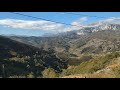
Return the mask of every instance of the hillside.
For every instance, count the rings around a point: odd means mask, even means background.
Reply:
[[[115,51],[119,51],[120,49],[120,35],[119,37],[120,33],[120,30],[116,31],[118,30],[114,31],[109,31],[109,30],[107,31],[101,31],[97,32],[87,35],[85,35],[80,38],[76,40],[71,41],[72,45],[74,48],[74,50],[80,54],[80,53],[83,54],[87,53],[92,54],[98,54],[110,52]],[[73,51],[72,49],[71,52]]]
[[[61,72],[57,74],[57,77],[66,78],[75,78],[73,77],[80,78],[90,78],[94,77],[95,78],[99,77],[102,78],[107,77],[111,77],[116,78],[114,77],[119,77],[119,64],[117,64],[119,61],[120,53],[119,55],[120,47],[120,30],[106,30],[104,31],[100,31],[83,35],[78,35],[74,33],[69,33],[69,36],[68,34],[60,35],[53,37],[15,37],[17,36],[7,37],[13,40],[14,42],[18,42],[31,47],[35,47],[35,53],[37,48],[38,52],[40,50],[42,50],[42,56],[43,67],[46,67],[46,70],[45,68],[41,71],[45,71],[41,74],[44,74],[44,77],[56,77],[56,75],[55,71],[57,71]],[[45,58],[49,61],[45,62],[44,57],[49,56],[51,57],[51,59]],[[59,61],[63,60],[62,61],[62,62],[57,63],[56,60]],[[53,54],[49,54],[50,50],[52,53]],[[49,63],[50,60],[52,60],[54,61],[52,61]],[[60,71],[58,68],[59,66],[60,68]],[[32,56],[35,54],[31,54]],[[55,55],[55,59],[53,56]],[[108,69],[106,68],[111,67]],[[25,52],[27,53],[26,55],[29,53]],[[17,45],[20,47],[18,44]],[[45,53],[43,53],[44,52],[45,50]],[[40,58],[39,56],[38,59]],[[61,64],[62,66],[60,67]]]
[[[29,73],[31,76],[31,74],[35,77],[42,77],[42,71],[46,69],[47,68],[51,68],[56,72],[54,73],[58,73],[61,72],[62,68],[66,68],[67,66],[67,64],[65,60],[61,59],[55,55],[54,51],[51,49],[50,49],[47,51],[46,51],[42,49],[37,48],[33,46],[28,45],[23,43],[18,42],[2,36],[0,36],[0,76],[9,77],[15,76],[20,77],[18,76],[23,77],[28,77]],[[3,72],[4,69],[4,73]],[[4,68],[3,67],[4,65]]]
[[[60,36],[52,37],[9,37],[14,40],[23,42],[24,43],[32,45],[39,48],[43,47],[43,48],[47,50],[48,48],[52,48],[53,49],[57,52],[63,52],[61,53],[65,52],[77,55],[82,54],[88,53],[91,54],[97,54],[109,52],[114,51],[119,51],[120,49],[120,30],[116,30],[110,31],[112,30],[108,30],[104,31],[100,31],[88,34],[89,35],[81,35],[73,34]]]
[[[120,78],[120,52],[113,52],[115,53],[107,54],[104,56],[100,56],[96,58],[89,60],[91,61],[84,62],[77,66],[71,66],[67,69],[62,72],[61,77],[62,78]]]

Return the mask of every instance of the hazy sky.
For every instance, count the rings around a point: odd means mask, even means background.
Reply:
[[[70,31],[75,29],[79,29],[80,27],[67,26],[62,24],[50,22],[38,19],[30,18],[31,17],[22,16],[7,12],[0,12],[0,34],[10,35],[12,34],[19,35],[36,36],[40,36],[46,33],[50,33],[61,32]],[[120,16],[120,12],[69,12],[72,13],[78,14],[89,15],[87,16],[77,15],[65,14],[65,12],[18,12],[20,13],[33,16],[50,20],[58,22],[68,23],[68,24],[81,26],[85,24],[87,24],[101,20],[105,20],[107,19],[112,20],[109,18],[119,18]],[[90,16],[107,17],[106,19],[93,17],[88,17]]]

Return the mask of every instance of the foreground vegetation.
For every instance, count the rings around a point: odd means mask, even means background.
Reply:
[[[83,62],[79,65],[75,66],[69,66],[69,68],[65,70],[61,73],[61,77],[76,78],[74,77],[85,78],[83,77],[90,78],[120,78],[120,53],[118,52],[114,52],[110,54],[106,54],[105,56],[101,56],[90,60],[90,61]]]
[[[33,59],[33,62],[29,62],[28,63],[29,59],[25,61],[24,62],[20,60],[20,61],[16,59],[16,61],[14,60],[2,60],[0,59],[1,64],[0,65],[0,77],[13,78],[120,78],[120,52],[112,52],[112,53],[96,57],[92,56],[89,57],[93,57],[89,59],[91,60],[81,61],[84,57],[88,58],[88,56],[85,56],[81,57],[81,59],[78,66],[75,61],[74,63],[72,60],[72,64],[68,62],[68,66],[67,69],[63,68],[62,70],[62,67],[60,72],[59,72],[53,67],[46,67],[41,68],[40,65],[42,65],[38,62],[34,63],[35,62]]]

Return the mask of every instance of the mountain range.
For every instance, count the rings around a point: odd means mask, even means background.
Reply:
[[[63,71],[64,73],[63,69],[70,68],[69,66],[80,65],[84,63],[85,61],[89,66],[89,62],[93,64],[93,61],[89,61],[99,56],[103,56],[110,53],[115,52],[119,52],[120,50],[120,25],[119,23],[115,23],[97,22],[98,23],[93,23],[85,26],[81,29],[79,30],[75,30],[54,35],[50,36],[51,35],[47,34],[43,37],[38,37],[32,36],[28,37],[22,36],[13,36],[15,35],[9,36],[0,36],[0,52],[1,50],[0,57],[1,62],[0,69],[1,73],[0,74],[1,77],[4,76],[2,72],[3,70],[2,66],[4,63],[6,68],[7,66],[9,67],[5,69],[5,73],[6,77],[15,76],[23,76],[27,77],[32,74],[35,77],[42,77],[42,76],[46,77],[51,70],[52,67],[52,73],[56,73],[59,74]],[[108,59],[104,59],[107,61],[109,59],[108,56],[107,56]],[[73,68],[69,70],[74,70]],[[100,69],[104,69],[103,68],[99,68],[100,71]],[[116,54],[113,56],[116,57]],[[117,59],[119,56],[118,54]],[[98,68],[99,65],[96,67]]]
[[[27,44],[32,45],[36,47],[41,48],[41,47],[45,49],[52,48],[56,51],[59,52],[68,52],[73,54],[79,54],[87,52],[94,53],[106,52],[115,50],[119,50],[119,43],[120,28],[120,24],[107,23],[103,23],[104,22],[100,23],[94,23],[87,26],[82,29],[78,30],[70,31],[69,32],[61,33],[57,35],[50,37],[49,36],[43,37],[22,37],[12,36],[8,38],[10,38],[17,41],[22,42]]]
[[[97,23],[93,23],[85,26],[76,33],[79,35],[83,35],[89,33],[91,33],[104,30],[120,30],[120,24],[113,23],[99,22],[95,22]]]

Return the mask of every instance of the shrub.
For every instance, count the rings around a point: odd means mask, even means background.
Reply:
[[[33,72],[32,72],[28,74],[27,77],[28,78],[34,78],[34,76]]]
[[[120,78],[120,66],[119,66],[112,68],[112,71],[117,78]]]
[[[45,69],[42,73],[43,77],[44,78],[53,78],[57,77],[57,75],[54,69],[50,68]]]

